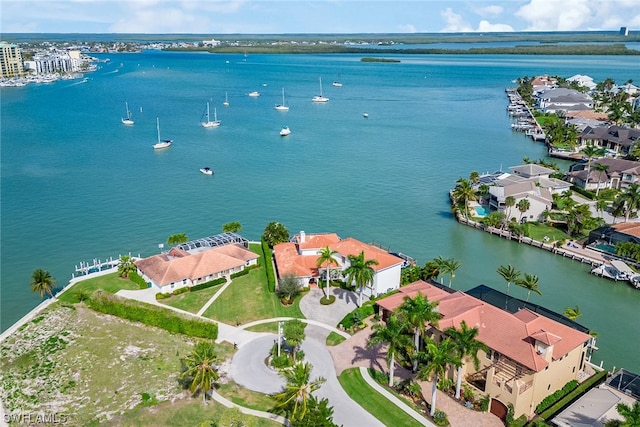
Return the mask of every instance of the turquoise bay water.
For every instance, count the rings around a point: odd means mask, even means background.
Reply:
[[[357,55],[248,55],[219,55],[147,51],[139,54],[115,54],[83,83],[63,81],[54,84],[1,89],[1,326],[3,331],[39,302],[27,285],[34,268],[46,268],[64,286],[77,263],[127,253],[151,255],[170,234],[183,232],[192,238],[218,233],[225,222],[241,221],[245,237],[258,240],[268,221],[281,221],[291,233],[335,231],[341,236],[377,242],[417,258],[421,264],[437,255],[462,261],[452,286],[463,291],[482,283],[502,290],[506,285],[495,270],[503,263],[540,276],[541,297],[532,296],[532,300],[557,311],[578,304],[584,314],[580,322],[600,333],[597,361],[637,370],[640,292],[628,286],[589,276],[587,266],[456,224],[450,212],[447,191],[472,170],[487,172],[518,165],[524,157],[539,158],[545,155],[544,147],[511,130],[504,90],[517,77],[547,73],[568,77],[577,73],[591,75],[595,80],[638,81],[638,57],[602,57],[395,55],[402,63],[362,63]],[[207,130],[198,125],[208,100],[217,111],[221,127]],[[161,137],[175,140],[172,148],[155,152],[156,117],[160,117]],[[129,128],[120,123],[127,100],[136,124]],[[272,107],[280,102],[284,86],[290,111],[278,112]],[[319,93],[320,76],[328,104],[311,103],[311,98]],[[290,126],[292,134],[285,138],[278,136],[282,125]],[[215,170],[215,176],[205,176],[198,171],[205,165]],[[330,84],[338,77],[344,86],[339,89]],[[254,90],[262,92],[257,99],[245,95]],[[524,290],[514,289],[515,296],[526,297]],[[227,91],[230,107],[222,106]]]

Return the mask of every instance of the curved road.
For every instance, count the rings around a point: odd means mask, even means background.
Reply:
[[[310,378],[323,377],[327,380],[315,394],[321,398],[326,397],[334,409],[334,423],[347,427],[371,427],[384,425],[360,406],[348,396],[339,383],[331,356],[323,343],[309,337],[303,343],[301,347],[305,353],[305,357],[313,367]],[[235,382],[249,389],[263,393],[273,393],[281,391],[285,381],[280,376],[265,365],[265,361],[274,342],[277,338],[277,334],[268,334],[245,343],[238,350],[232,359],[230,375]]]

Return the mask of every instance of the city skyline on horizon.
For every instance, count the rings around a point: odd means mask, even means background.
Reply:
[[[55,33],[176,34],[369,34],[383,33],[400,34],[425,33],[474,33],[580,31],[617,31],[624,26],[632,31],[640,27],[640,8],[635,0],[495,0],[491,1],[449,0],[407,0],[400,2],[369,0],[317,0],[309,2],[258,0],[233,0],[215,1],[193,0],[3,0],[0,6],[2,11],[0,22],[3,33]]]

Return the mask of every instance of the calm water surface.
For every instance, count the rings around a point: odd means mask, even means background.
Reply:
[[[568,77],[577,73],[591,75],[595,80],[640,81],[638,57],[454,56],[393,55],[402,63],[362,63],[356,55],[233,55],[153,52],[115,55],[85,82],[68,81],[17,88],[3,88],[1,94],[1,323],[3,331],[39,302],[28,286],[34,268],[47,268],[62,286],[70,278],[75,263],[127,253],[151,255],[170,234],[182,232],[193,238],[219,233],[223,223],[240,220],[245,237],[258,240],[268,221],[281,221],[291,233],[335,231],[341,236],[377,242],[415,257],[422,263],[438,256],[457,258],[462,264],[454,280],[454,288],[465,290],[482,283],[502,289],[506,286],[494,270],[507,262],[522,271],[540,275],[541,297],[532,295],[531,300],[561,312],[565,307],[578,305],[584,314],[580,322],[600,333],[597,361],[638,370],[637,342],[640,337],[640,292],[626,285],[589,276],[587,267],[536,249],[503,240],[457,224],[450,212],[446,191],[472,170],[492,171],[520,164],[523,157],[540,158],[546,154],[543,146],[511,131],[504,88],[518,77],[545,73]],[[212,130],[198,126],[208,100],[223,125]],[[161,137],[175,140],[172,148],[155,152],[156,117],[160,117]],[[136,124],[128,128],[119,123],[127,100]],[[310,99],[320,92],[319,77],[330,103],[314,104]],[[284,86],[289,112],[275,111]],[[206,165],[215,170],[215,176],[204,176],[197,170]],[[278,132],[286,124],[293,134],[283,139]],[[247,97],[248,91],[261,91],[260,98]],[[512,293],[524,299],[526,292],[516,288]],[[340,89],[330,85],[337,78],[344,84]],[[230,107],[222,106],[227,91]]]

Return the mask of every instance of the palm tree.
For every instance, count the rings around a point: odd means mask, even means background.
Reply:
[[[400,321],[395,315],[391,315],[387,320],[386,324],[382,323],[378,323],[372,326],[373,333],[371,334],[367,343],[367,349],[377,344],[388,344],[387,355],[387,361],[389,365],[389,387],[393,386],[395,358],[395,354],[399,351],[410,347],[411,343],[410,337],[406,334],[408,325]]]
[[[635,183],[631,183],[625,190],[625,191],[618,196],[616,200],[618,202],[624,207],[625,218],[625,222],[628,222],[630,214],[635,211],[640,207],[640,186]]]
[[[339,265],[334,256],[339,253],[328,246],[318,251],[319,256],[316,263],[317,267],[325,266],[326,270],[326,289],[323,291],[326,298],[329,287],[330,275],[330,268],[331,264]]]
[[[212,387],[214,381],[218,380],[219,377],[216,368],[214,364],[217,360],[213,344],[203,341],[199,341],[195,346],[191,354],[181,360],[186,368],[181,375],[182,378],[187,378],[191,379],[190,390],[194,395],[197,391],[201,391],[203,396],[203,403],[206,404],[206,395]]]
[[[596,191],[596,196],[598,196],[600,188],[600,182],[602,182],[602,179],[604,175],[605,180],[605,184],[608,178],[607,173],[608,168],[609,170],[609,165],[608,165],[601,163],[597,163],[594,165],[594,169],[599,172],[598,173],[598,181]]]
[[[137,271],[137,267],[134,263],[135,259],[129,255],[122,255],[119,260],[120,262],[118,265],[118,273],[119,277],[127,279],[131,273]]]
[[[508,223],[511,219],[510,214],[511,213],[511,209],[516,203],[514,196],[507,196],[504,202],[507,209],[506,217],[506,219]]]
[[[362,306],[362,297],[363,289],[371,284],[375,276],[375,271],[371,265],[379,265],[378,261],[374,259],[365,260],[365,256],[364,251],[362,251],[358,256],[352,255],[348,255],[348,257],[350,264],[344,271],[348,283],[355,283],[359,290],[358,306]]]
[[[460,262],[452,258],[450,258],[445,260],[441,268],[443,274],[448,274],[449,276],[449,286],[451,289],[452,283],[452,281],[455,276],[455,271],[461,266]]]
[[[445,274],[445,265],[448,261],[441,256],[436,257],[433,261],[437,267],[437,273],[435,277],[436,281],[441,275]],[[440,282],[442,285],[442,278],[440,278]]]
[[[600,199],[596,201],[595,206],[595,207],[599,213],[600,211],[600,216],[603,217],[604,211],[608,206],[608,204],[606,200],[605,200]]]
[[[538,294],[538,295],[542,295],[541,291],[538,288],[539,277],[536,275],[526,273],[523,278],[517,279],[515,283],[519,286],[524,288],[528,290],[527,298],[526,301],[528,302],[530,295],[532,291]]]
[[[37,292],[41,300],[45,294],[49,294],[52,298],[53,296],[52,290],[56,283],[56,281],[51,275],[48,271],[40,269],[35,269],[31,276],[32,280],[30,284],[32,292]]]
[[[515,270],[515,268],[510,265],[506,266],[502,265],[497,269],[497,273],[500,274],[507,283],[507,290],[506,294],[507,296],[505,300],[505,309],[507,308],[508,302],[508,297],[510,288],[510,284],[515,282],[520,276],[522,272]]]
[[[398,308],[398,314],[403,322],[412,328],[414,333],[414,344],[416,355],[419,351],[420,337],[424,335],[428,323],[437,328],[439,318],[441,317],[437,310],[438,301],[430,302],[426,296],[419,292],[413,299],[407,296],[403,297],[403,302]],[[414,373],[417,369],[417,357],[414,357],[413,367]]]
[[[623,421],[617,420],[613,420],[609,421],[604,425],[607,427],[635,427],[640,426],[640,402],[636,401],[630,406],[624,403],[617,404],[616,408],[618,412],[624,419]]]
[[[433,382],[431,404],[430,415],[434,417],[436,406],[436,400],[437,384],[440,377],[444,375],[449,364],[457,365],[461,362],[455,355],[455,349],[451,339],[447,338],[438,344],[431,342],[427,343],[426,352],[427,362],[420,370],[418,374],[418,378],[425,380],[431,376]]]
[[[169,246],[173,246],[178,245],[182,243],[188,242],[188,236],[184,233],[178,233],[176,234],[170,235],[167,240],[167,245]]]
[[[230,232],[238,233],[242,231],[242,227],[241,223],[237,221],[233,221],[225,224],[222,227],[222,231],[223,233]]]
[[[579,306],[576,305],[575,307],[569,307],[565,308],[563,312],[563,316],[564,316],[571,320],[574,320],[582,316]]]
[[[477,354],[479,350],[483,350],[486,353],[490,349],[485,344],[476,339],[480,330],[476,327],[470,329],[464,320],[460,324],[460,329],[456,329],[452,327],[446,329],[445,332],[450,338],[454,345],[455,351],[462,362],[465,358],[470,357],[477,372],[479,368],[480,364]],[[455,398],[460,399],[460,393],[462,377],[462,364],[459,364],[457,371],[457,377]]]
[[[301,420],[307,412],[307,406],[312,392],[317,391],[326,379],[319,377],[311,381],[310,376],[312,365],[308,363],[298,363],[292,369],[281,371],[281,375],[283,375],[287,382],[282,392],[278,393],[273,396],[276,402],[276,408],[284,409],[289,414],[288,418],[292,421]]]
[[[462,202],[464,209],[464,214],[465,218],[468,218],[468,209],[469,201],[476,200],[476,195],[471,183],[470,180],[463,178],[459,178],[457,182],[452,194],[454,199],[456,203]]]
[[[581,151],[587,158],[587,177],[585,183],[585,189],[587,189],[589,179],[591,170],[591,159],[604,156],[605,151],[602,147],[598,147],[590,143]]]
[[[530,206],[530,202],[527,198],[523,198],[517,203],[517,207],[521,214],[520,216],[520,220],[522,220],[524,214],[529,210]]]

